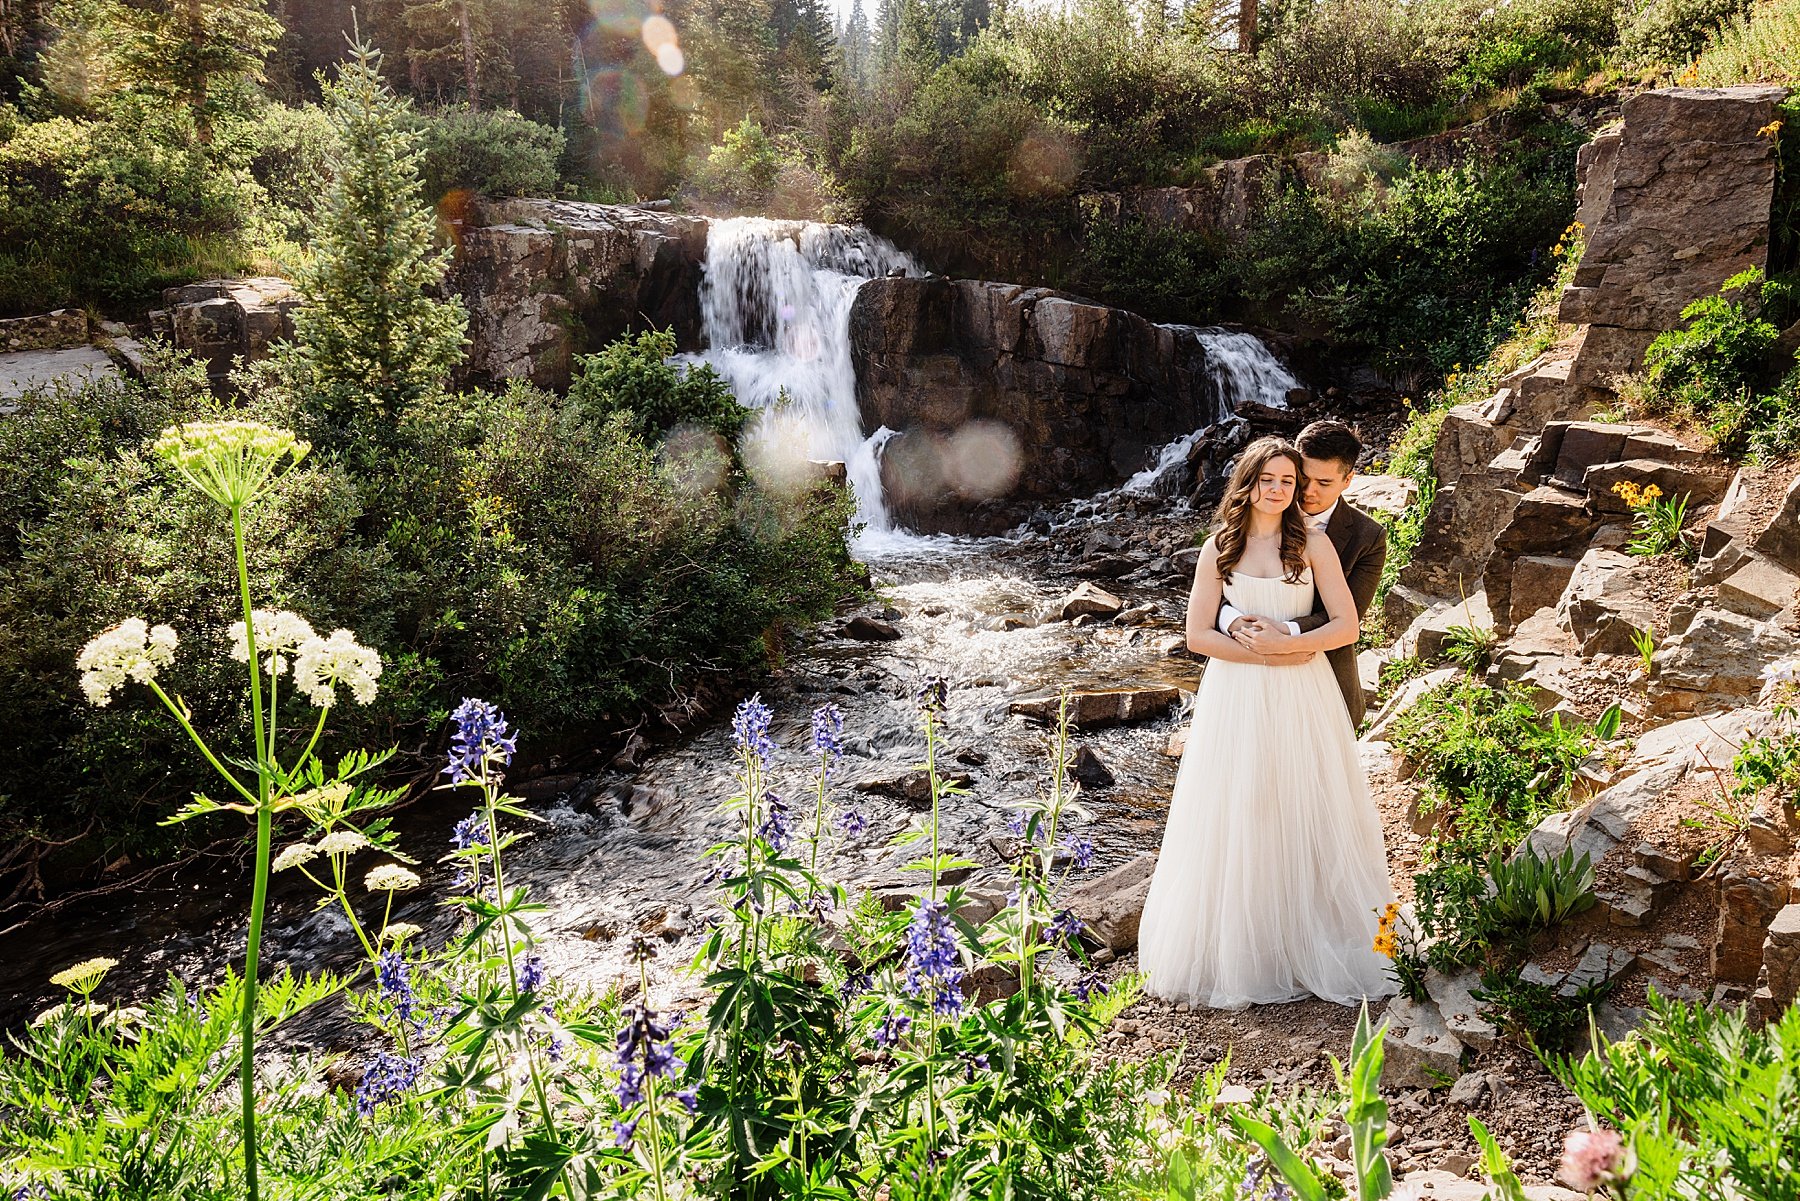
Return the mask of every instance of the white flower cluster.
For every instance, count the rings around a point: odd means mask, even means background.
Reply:
[[[1761,698],[1764,703],[1782,699],[1800,687],[1800,656],[1770,663],[1761,672],[1763,683]]]
[[[148,626],[144,620],[134,616],[96,635],[78,655],[76,666],[82,673],[80,684],[89,702],[97,707],[106,707],[115,692],[128,679],[147,684],[155,678],[159,670],[172,662],[178,639],[175,632],[169,625]]]
[[[397,864],[384,864],[371,869],[365,876],[365,887],[371,891],[402,891],[418,888],[422,879],[414,872]]]
[[[285,671],[289,658],[305,643],[316,638],[314,630],[307,621],[291,611],[258,610],[251,613],[251,627],[259,654],[266,669],[279,676]],[[240,620],[231,626],[228,633],[231,657],[238,662],[248,663],[249,657],[245,623]]]
[[[304,865],[318,856],[319,848],[307,842],[299,842],[286,847],[276,856],[271,865],[271,871],[279,872]]]
[[[378,652],[357,643],[351,631],[338,628],[327,638],[314,637],[298,647],[294,659],[294,677],[296,686],[319,708],[328,708],[336,702],[336,685],[344,684],[358,704],[367,705],[374,699],[382,666]]]

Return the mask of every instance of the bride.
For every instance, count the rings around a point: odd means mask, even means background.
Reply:
[[[1380,910],[1393,898],[1379,818],[1369,798],[1343,696],[1322,652],[1356,642],[1360,621],[1336,551],[1324,532],[1306,530],[1298,502],[1302,456],[1282,438],[1263,438],[1244,450],[1219,506],[1217,529],[1201,551],[1187,617],[1188,646],[1208,659],[1172,798],[1163,843],[1141,921],[1139,959],[1150,994],[1215,1009],[1293,1000],[1312,995],[1347,1004],[1393,992],[1386,961],[1371,949]],[[1216,628],[1221,601],[1277,621],[1296,619],[1313,610],[1315,586],[1329,617],[1327,624],[1287,640],[1294,653],[1263,656]]]

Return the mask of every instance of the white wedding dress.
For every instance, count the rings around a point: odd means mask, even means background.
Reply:
[[[1387,960],[1372,949],[1380,911],[1393,897],[1379,817],[1371,801],[1341,693],[1324,654],[1303,665],[1276,667],[1211,660],[1205,670],[1172,796],[1164,838],[1140,925],[1139,962],[1151,995],[1217,1009],[1289,1001],[1311,995],[1346,1004],[1393,993]],[[1291,621],[1313,610],[1314,592],[1310,571],[1298,582],[1233,573],[1224,598],[1242,612]]]

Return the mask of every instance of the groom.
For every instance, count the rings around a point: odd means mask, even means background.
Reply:
[[[1324,530],[1338,553],[1360,620],[1370,608],[1387,557],[1384,527],[1340,498],[1353,477],[1363,447],[1350,426],[1332,419],[1308,424],[1295,441],[1303,460],[1300,505],[1307,526]],[[1228,604],[1221,604],[1218,628],[1258,654],[1286,654],[1288,641],[1295,635],[1318,628],[1330,620],[1319,599],[1312,612],[1295,622],[1245,615]],[[1358,672],[1356,646],[1352,644],[1327,652],[1353,728],[1360,726],[1365,712],[1364,695]]]

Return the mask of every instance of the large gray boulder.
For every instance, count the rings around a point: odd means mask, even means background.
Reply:
[[[1710,609],[1700,611],[1685,631],[1667,640],[1655,654],[1649,696],[1652,712],[1663,715],[1704,712],[1741,705],[1761,691],[1761,672],[1767,664],[1797,653],[1800,642],[1775,625],[1728,612]]]

